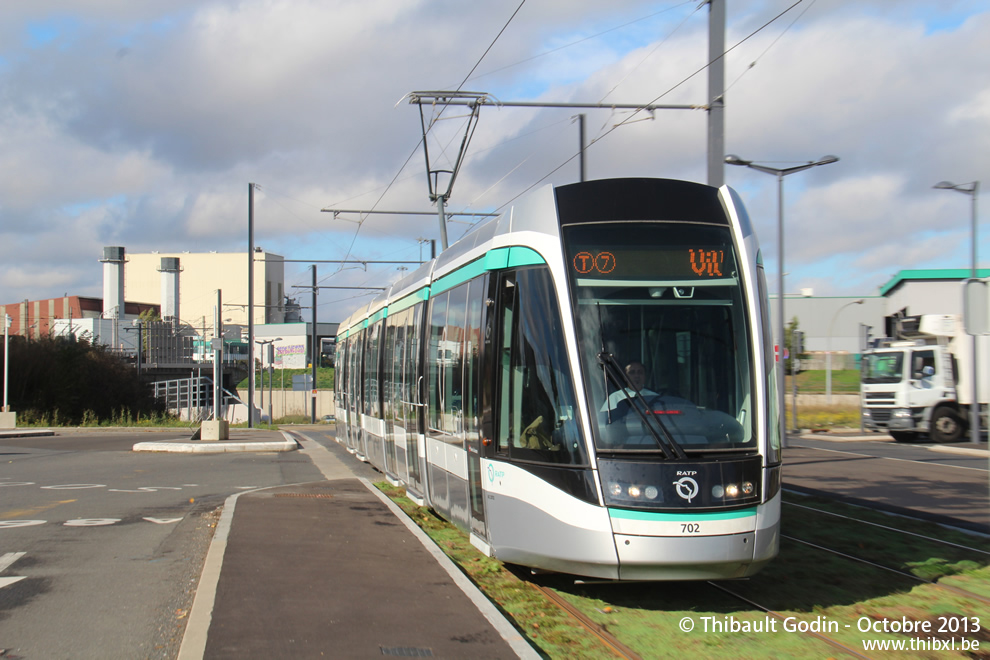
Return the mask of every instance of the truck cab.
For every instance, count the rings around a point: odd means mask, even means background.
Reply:
[[[864,428],[876,431],[887,431],[896,441],[911,441],[926,433],[934,442],[954,442],[962,437],[966,429],[965,403],[959,401],[956,353],[960,344],[957,340],[962,334],[958,318],[947,314],[900,318],[895,325],[897,337],[878,340],[874,347],[864,352],[861,367],[861,396]]]

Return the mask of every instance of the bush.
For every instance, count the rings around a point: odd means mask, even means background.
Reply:
[[[24,424],[39,424],[49,426],[107,423],[111,421],[130,423],[136,418],[162,418],[164,406],[155,400],[149,388],[140,381],[133,366],[127,364],[101,345],[92,345],[88,341],[62,337],[49,337],[31,340],[15,336],[10,343],[9,395],[8,402]]]

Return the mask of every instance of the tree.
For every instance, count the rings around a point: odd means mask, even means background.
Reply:
[[[102,345],[93,345],[88,340],[49,336],[33,340],[20,337],[11,337],[10,353],[9,404],[25,419],[54,417],[56,412],[59,420],[71,424],[79,424],[84,419],[110,420],[119,416],[125,411],[133,416],[150,416],[164,412],[164,407],[156,401],[148,387],[140,381],[134,368],[124,362]]]

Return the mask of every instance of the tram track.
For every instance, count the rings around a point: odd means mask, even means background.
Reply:
[[[909,536],[979,554],[990,556],[990,551],[956,543],[935,537],[908,531],[899,528],[840,514],[823,509],[799,504],[784,500],[784,505],[832,517],[898,533]],[[896,515],[887,513],[880,509],[865,507],[859,507],[871,512],[882,513],[889,515]],[[906,518],[916,522],[925,522],[915,518]],[[966,531],[970,534],[979,534],[976,532]]]
[[[785,621],[787,617],[748,598],[735,592],[719,583],[707,580],[706,584],[754,608],[759,610],[781,622]],[[808,630],[801,632],[825,643],[834,648],[855,657],[862,658],[866,660],[870,660],[869,656],[867,656],[834,639],[820,632]]]
[[[603,626],[595,622],[578,609],[572,605],[551,588],[530,581],[531,586],[545,598],[576,620],[582,628],[615,653],[616,657],[628,660],[642,660],[641,656],[620,641]]]
[[[908,572],[896,569],[830,548],[787,535],[781,535],[782,538],[859,563],[885,570],[922,584],[927,584],[939,589],[945,591],[990,605],[990,599],[971,592],[948,585],[941,584],[936,581],[923,578]]]

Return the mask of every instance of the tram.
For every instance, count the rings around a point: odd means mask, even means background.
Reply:
[[[462,528],[481,552],[506,562],[543,570],[611,580],[687,580],[740,578],[754,574],[777,554],[779,545],[781,436],[765,275],[757,240],[741,200],[732,189],[666,179],[610,179],[537,189],[401,280],[339,325],[335,361],[336,439],[406,489],[409,496]]]

